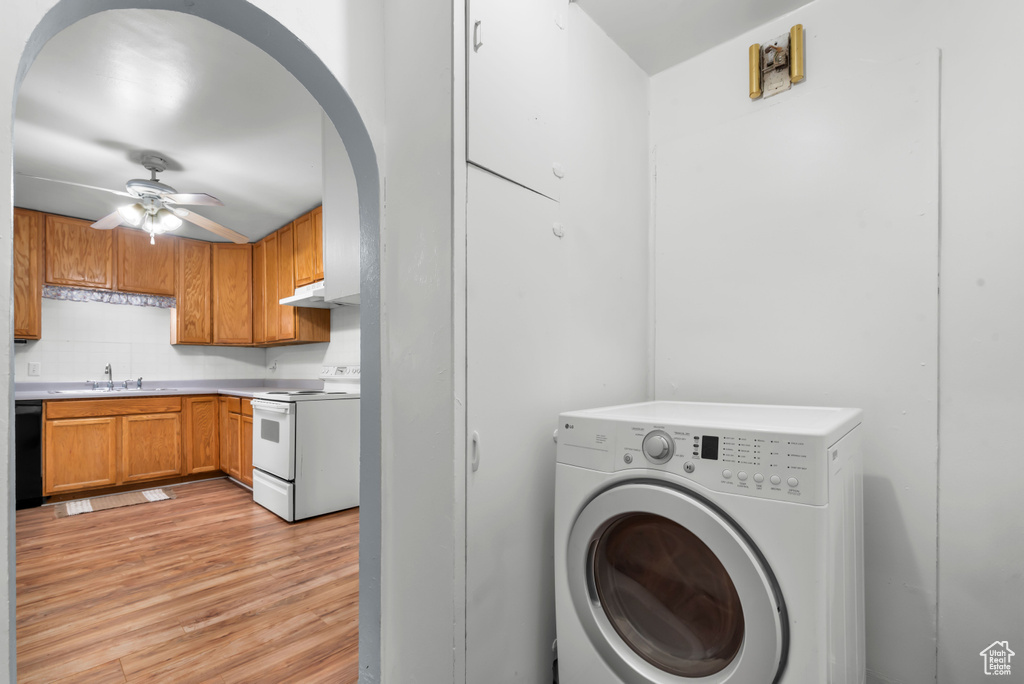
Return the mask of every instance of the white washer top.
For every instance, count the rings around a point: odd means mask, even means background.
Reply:
[[[824,437],[833,434],[844,434],[861,422],[861,409],[818,407],[664,401],[653,401],[570,412],[562,415],[566,416],[660,424],[682,425],[743,430],[768,431]]]

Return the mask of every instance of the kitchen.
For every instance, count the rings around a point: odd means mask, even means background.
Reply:
[[[81,499],[124,491],[165,487],[185,505],[186,493],[216,486],[203,478],[228,476],[217,491],[235,501],[235,489],[287,521],[344,510],[346,536],[358,535],[358,398],[359,345],[358,253],[340,228],[329,235],[336,249],[327,253],[335,288],[350,287],[333,305],[324,303],[324,213],[329,227],[346,224],[347,178],[333,168],[331,155],[347,156],[332,126],[324,127],[319,106],[278,63],[232,34],[185,15],[124,12],[99,15],[76,25],[48,44],[25,83],[15,138],[18,150],[16,194],[15,357],[20,440],[27,403],[37,404],[36,478],[43,490],[21,495],[90,506]],[[147,190],[208,190],[227,205],[190,206],[189,200],[208,201],[207,196],[182,196],[191,212],[174,232],[150,234],[127,223],[109,230],[94,230],[91,222],[134,200],[96,188],[118,189],[129,176],[145,178],[138,187]],[[86,652],[62,657],[57,642],[68,648],[67,630],[95,631],[78,621],[98,619],[105,611],[95,607],[77,612],[65,607],[62,627],[39,643],[39,622],[30,612],[21,615],[36,631],[21,634],[20,676],[28,681],[94,665]],[[194,121],[168,123],[180,114],[168,88],[189,86],[204,120],[198,136]],[[38,593],[43,576],[25,565],[18,577],[38,591],[19,595],[21,612],[48,600]],[[193,558],[211,557],[201,533],[194,533],[187,553]],[[222,548],[225,578],[246,554]],[[156,584],[133,590],[148,602],[167,598]],[[67,100],[78,103],[63,119],[41,124]],[[351,576],[359,556],[350,554],[336,569]],[[134,79],[141,70],[160,82],[154,91]],[[209,219],[246,231],[208,230]],[[235,151],[237,137],[261,138]],[[160,47],[152,46],[147,30],[161,34]],[[126,52],[142,55],[127,64],[117,56]],[[237,544],[251,534],[244,526],[235,533]],[[21,488],[31,480],[19,469],[16,479]],[[116,556],[116,550],[97,545],[98,554]],[[261,535],[271,535],[271,522],[261,521]],[[37,177],[93,184],[87,188]],[[126,36],[114,46],[105,40],[110,35]],[[338,394],[313,394],[324,385]],[[183,157],[199,174],[184,172]],[[129,140],[149,151],[127,150]],[[280,305],[280,298],[308,306]],[[65,167],[72,146],[78,155]],[[18,542],[37,549],[27,536]],[[267,564],[253,559],[252,571]],[[95,577],[91,587],[106,592]],[[262,101],[272,92],[274,107]]]
[[[699,55],[651,73],[638,69],[585,14],[586,1],[569,7],[572,135],[564,203],[576,207],[562,222],[566,238],[589,235],[574,225],[605,226],[571,251],[576,270],[568,280],[575,347],[530,346],[525,362],[556,357],[578,393],[563,404],[663,396],[679,388],[693,395],[757,392],[777,385],[754,363],[713,380],[655,358],[643,308],[656,293],[635,285],[646,271],[650,148],[719,128],[727,135],[737,121],[754,122],[802,103],[820,113],[822,90],[851,88],[883,112],[888,100],[873,95],[856,70],[872,60],[883,66],[932,53],[926,75],[935,73],[941,48],[941,91],[919,93],[922,101],[942,103],[941,127],[922,119],[942,139],[941,180],[933,184],[942,206],[942,250],[937,256],[928,242],[943,299],[905,312],[904,322],[921,319],[939,356],[915,360],[921,373],[943,378],[942,398],[879,384],[906,407],[866,413],[894,418],[886,434],[928,435],[913,447],[879,460],[869,488],[879,507],[867,548],[877,587],[868,668],[891,681],[970,681],[981,665],[978,654],[991,640],[969,647],[981,633],[1019,634],[1019,548],[1001,541],[1019,536],[1015,488],[1022,478],[1013,429],[1021,367],[1017,310],[1020,274],[1012,258],[1017,246],[1015,189],[1021,178],[1013,159],[1020,137],[1012,114],[1021,109],[1020,94],[1003,86],[1021,9],[1005,1],[981,8],[958,2],[929,8],[910,3],[820,1],[725,37]],[[388,180],[387,254],[378,277],[387,295],[387,317],[374,342],[383,345],[382,496],[387,503],[378,542],[392,568],[379,578],[386,591],[379,639],[364,646],[368,662],[383,665],[387,681],[457,680],[465,651],[465,520],[466,465],[475,419],[466,418],[465,371],[465,216],[466,170],[460,137],[465,133],[465,8],[391,3],[368,21],[362,6],[317,5],[324,17],[314,23],[278,2],[260,2],[329,64],[360,106]],[[784,33],[799,22],[808,32],[808,80],[788,95],[756,103],[746,99],[747,46]],[[8,26],[11,72],[42,14],[41,9]],[[858,132],[858,120],[838,115],[828,141]],[[851,158],[847,167],[870,179],[887,169]],[[479,429],[481,474],[497,441]],[[607,223],[601,213],[622,209],[606,197],[621,199],[628,188],[630,210]],[[733,142],[722,149],[739,164],[759,158]],[[903,428],[900,416],[936,416],[937,425]],[[503,634],[482,631],[473,648],[501,645]],[[380,60],[356,58],[338,32]],[[548,301],[541,286],[524,303],[541,307]],[[629,152],[629,173],[615,171],[635,143],[640,161]],[[512,580],[525,565],[510,563],[500,577]],[[888,315],[899,309],[875,293],[871,296]],[[869,209],[875,188],[857,190]],[[364,373],[373,350],[362,344]],[[533,651],[551,657],[550,640]],[[520,350],[519,338],[506,338],[505,347]],[[508,282],[527,286],[521,272]],[[654,369],[666,371],[656,389]],[[733,189],[742,197],[750,179]],[[894,335],[876,331],[868,341]],[[928,313],[942,308],[941,323]],[[812,177],[806,195],[819,190]],[[923,284],[938,291],[935,276]]]

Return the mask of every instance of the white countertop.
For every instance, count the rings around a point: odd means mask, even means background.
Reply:
[[[15,401],[32,400],[101,399],[128,398],[142,396],[168,396],[215,394],[252,398],[256,393],[274,390],[291,389],[320,389],[324,386],[321,380],[286,379],[280,380],[250,380],[227,379],[223,380],[183,381],[143,381],[143,389],[116,389],[112,391],[99,391],[86,389],[83,383],[15,383]]]

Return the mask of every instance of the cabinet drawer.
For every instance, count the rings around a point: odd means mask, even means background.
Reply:
[[[181,408],[181,399],[178,395],[173,397],[157,396],[155,397],[138,397],[126,399],[53,400],[44,402],[45,418],[52,419],[103,416],[145,414],[171,412],[179,412]]]
[[[229,413],[241,413],[240,401],[241,403],[240,397],[230,396],[221,396],[220,399],[222,407],[225,407]]]
[[[247,398],[241,398],[241,414],[245,416],[252,416],[253,412],[251,403],[251,399]]]

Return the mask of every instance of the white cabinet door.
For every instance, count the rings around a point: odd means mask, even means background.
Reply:
[[[565,410],[567,378],[563,307],[566,275],[566,244],[551,231],[558,212],[558,203],[478,169],[468,169],[467,286],[467,444],[466,681],[534,684],[551,680],[552,644],[555,637],[553,563],[553,514],[555,447],[552,437],[560,410]]]
[[[565,91],[564,80],[567,45],[567,0],[471,0],[468,33],[468,158],[471,162],[553,199],[559,199],[559,179],[554,169],[561,164],[561,145]]]

